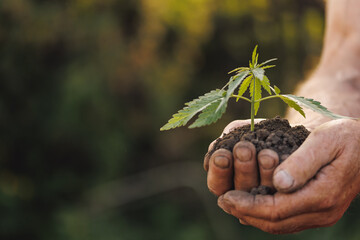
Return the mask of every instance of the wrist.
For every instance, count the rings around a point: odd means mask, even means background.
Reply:
[[[346,37],[344,36],[343,40],[337,43],[324,44],[323,52],[318,66],[313,75],[316,76],[325,76],[337,74],[339,71],[352,73],[350,74],[354,75],[355,74],[360,75],[359,71],[360,67],[360,35],[356,34],[351,34]]]
[[[354,64],[356,59],[360,59],[360,25],[355,23],[360,22],[360,1],[346,0],[341,1],[335,0],[328,0],[326,7],[326,28],[324,40],[324,46],[320,65],[327,65],[333,63],[332,59],[341,58],[345,66]]]

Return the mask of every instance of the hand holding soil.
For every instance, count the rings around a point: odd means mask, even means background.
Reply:
[[[236,144],[234,147],[232,152],[228,149],[219,149],[210,155],[216,142],[216,140],[209,145],[209,150],[204,159],[204,167],[206,171],[208,171],[207,181],[209,190],[216,195],[219,196],[233,189],[246,191],[250,192],[252,188],[259,186],[258,166],[255,147],[252,143],[243,141]],[[232,129],[246,125],[250,123],[250,120],[241,120],[230,123],[224,130],[224,134],[229,133]],[[274,166],[279,161],[276,153],[274,154],[270,149],[268,153],[271,157],[264,158],[268,161],[266,162],[273,162]],[[261,176],[262,182],[272,182],[270,177]],[[271,169],[267,170],[271,172]]]
[[[273,186],[279,191],[272,195],[253,195],[248,192],[250,187],[258,184],[257,165],[254,155],[254,149],[249,145],[238,143],[234,148],[235,155],[224,149],[217,150],[209,159],[208,172],[208,184],[211,191],[218,195],[225,193],[219,197],[218,202],[219,206],[229,213],[240,219],[241,223],[251,225],[271,233],[291,233],[310,228],[334,225],[341,217],[360,190],[360,178],[358,174],[360,167],[360,122],[355,120],[334,120],[321,125],[314,130],[300,147],[281,164],[276,167],[264,168],[262,163],[270,163],[266,166],[276,165],[277,159],[269,149],[264,153],[260,152],[257,157],[259,163],[260,183],[271,181],[269,172],[274,173]],[[245,177],[252,176],[252,180],[244,181]],[[234,186],[238,190],[226,191]],[[207,168],[207,161],[205,157],[205,168]],[[246,159],[249,161],[240,161]]]
[[[205,158],[205,170],[209,168],[209,162],[210,158],[214,158],[214,163],[210,169],[208,180],[209,189],[217,195],[219,195],[230,189],[234,186],[236,190],[240,190],[251,191],[252,194],[271,194],[275,192],[272,182],[272,175],[276,166],[283,161],[301,145],[310,132],[302,126],[291,127],[287,120],[277,117],[272,119],[262,121],[255,125],[254,131],[250,131],[250,125],[245,121],[236,121],[230,124],[226,129],[222,137],[218,139],[212,144]],[[218,190],[216,186],[220,184],[217,180],[217,171],[214,169],[221,168],[223,169],[227,167],[227,171],[234,171],[234,183],[232,184],[230,179],[226,180],[229,184],[220,185]],[[231,160],[234,164],[225,164]],[[222,159],[226,156],[232,156],[228,158]],[[232,128],[232,131],[227,131]]]

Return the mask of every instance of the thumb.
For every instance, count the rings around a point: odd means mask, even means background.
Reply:
[[[314,130],[308,137],[301,146],[282,163],[277,168],[274,172],[273,179],[273,183],[276,189],[280,192],[291,192],[296,190],[305,185],[305,183],[315,176],[318,171],[324,166],[334,160],[341,146],[339,138],[336,134],[332,133],[330,128],[325,127]]]

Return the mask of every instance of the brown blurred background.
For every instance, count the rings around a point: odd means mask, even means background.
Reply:
[[[206,174],[202,168],[202,161],[208,145],[231,120],[249,118],[249,107],[247,103],[230,104],[224,117],[214,125],[194,130],[183,128],[161,133],[158,129],[186,102],[215,88],[221,88],[228,80],[227,71],[247,64],[254,46],[259,43],[260,60],[278,57],[277,68],[268,71],[269,79],[286,93],[293,91],[297,83],[306,77],[318,62],[324,29],[324,6],[322,1],[310,0],[287,1],[283,0],[89,0],[0,0],[0,239],[104,240],[117,239],[181,240],[268,239],[360,239],[359,207],[354,204],[339,223],[330,228],[306,231],[300,234],[281,236],[272,236],[253,228],[240,225],[237,220],[221,211],[216,204],[216,198],[209,193],[206,186]],[[270,117],[284,113],[285,106],[275,99],[262,105],[258,117]]]

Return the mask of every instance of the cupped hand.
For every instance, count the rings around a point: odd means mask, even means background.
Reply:
[[[240,190],[250,192],[251,189],[260,185],[271,187],[273,187],[272,176],[275,169],[279,162],[278,154],[272,150],[268,149],[261,150],[257,156],[256,155],[255,147],[251,142],[245,141],[241,141],[235,145],[232,152],[225,149],[217,149],[210,157],[207,153],[204,160],[204,167],[207,172],[208,170],[207,181],[209,190],[216,195],[219,196],[230,190]],[[223,134],[230,132],[233,129],[250,123],[250,120],[238,120],[229,124],[224,130]],[[215,141],[209,146],[209,152],[210,152]],[[257,119],[256,122],[258,122],[263,119]]]
[[[321,125],[314,130],[300,147],[285,161],[278,166],[274,172],[273,183],[278,192],[273,195],[252,195],[245,191],[232,190],[219,197],[218,204],[224,211],[237,217],[242,223],[251,225],[269,233],[292,233],[310,228],[330,226],[336,223],[342,216],[360,190],[360,122],[355,120],[334,120]],[[211,167],[215,160],[211,157],[209,169],[210,179],[215,172]],[[218,189],[218,185],[211,182],[209,188]],[[224,188],[215,193],[226,192]]]

